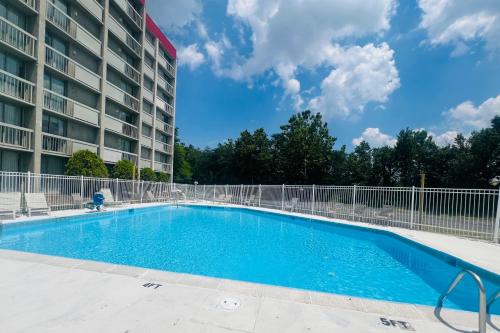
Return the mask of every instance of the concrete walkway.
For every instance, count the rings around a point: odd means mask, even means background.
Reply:
[[[386,302],[219,279],[102,263],[4,250],[0,250],[0,329],[1,333],[28,332],[232,332],[400,332],[408,331],[425,332],[471,332],[477,329],[477,315],[470,312],[443,310],[441,319],[436,318],[433,308],[408,304]],[[493,322],[500,327],[500,317],[494,316]],[[490,326],[488,331],[495,332]]]

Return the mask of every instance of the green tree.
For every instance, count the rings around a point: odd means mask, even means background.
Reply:
[[[288,124],[281,126],[281,132],[273,136],[273,144],[274,154],[276,158],[277,175],[280,177],[279,181],[298,184],[313,183],[319,184],[324,183],[331,173],[332,169],[333,148],[336,138],[329,135],[327,123],[323,122],[321,114],[313,114],[308,110],[292,116],[289,120]]]
[[[246,130],[241,133],[239,138],[235,141],[234,148],[234,160],[238,181],[245,184],[263,183],[267,183],[271,182],[272,163],[271,142],[263,128],[258,129],[252,134]]]
[[[170,177],[167,173],[163,172],[158,172],[157,175],[157,181],[162,182],[168,182],[170,181]]]
[[[114,178],[125,179],[133,180],[131,179],[136,179],[138,175],[137,168],[136,168],[134,163],[130,161],[126,160],[120,160],[113,166],[112,171],[112,177]],[[135,170],[135,174],[134,176],[134,172]]]
[[[372,149],[372,178],[371,185],[380,186],[393,186],[397,185],[397,168],[396,161],[394,157],[394,149],[385,145],[384,147],[376,148]]]
[[[141,171],[140,175],[140,179],[146,181],[153,181],[153,182],[157,180],[156,173],[150,168],[143,168]]]
[[[180,143],[178,136],[178,131],[177,127],[175,131],[174,146],[174,166],[173,164],[174,172],[173,170],[174,176],[174,181],[181,183],[192,183],[192,171],[191,166],[186,159],[186,149],[184,144]]]
[[[434,160],[437,154],[438,148],[436,144],[432,141],[432,137],[428,135],[425,130],[412,130],[408,128],[399,133],[397,137],[397,142],[394,148],[394,155],[396,160],[397,170],[399,177],[399,181],[402,186],[409,186],[418,185],[419,174],[423,173],[427,175],[426,180],[426,185],[431,185],[436,182],[436,174],[433,168],[436,164]]]
[[[81,150],[74,153],[69,159],[66,165],[66,175],[75,176],[98,177],[108,177],[108,171],[102,159],[96,154],[88,150]]]
[[[372,181],[372,176],[371,149],[369,145],[366,141],[362,141],[359,145],[356,146],[353,153],[349,155],[347,162],[348,168],[348,174],[350,185],[354,184],[363,186],[370,185]]]

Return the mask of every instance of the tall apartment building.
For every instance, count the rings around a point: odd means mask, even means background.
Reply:
[[[107,165],[121,160],[131,160],[140,168],[150,167],[156,170],[172,174],[176,75],[176,50],[145,11],[144,0],[0,0],[0,171],[26,171],[61,174],[68,159],[75,151],[86,149],[98,153]]]

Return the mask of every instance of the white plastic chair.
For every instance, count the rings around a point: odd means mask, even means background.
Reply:
[[[28,215],[29,217],[34,212],[39,212],[43,213],[44,212],[48,214],[49,214],[50,210],[50,208],[47,203],[44,193],[26,193],[24,194]]]
[[[0,193],[0,215],[12,215],[12,218],[16,218],[16,212],[20,212],[21,210],[21,192],[10,192],[6,193]]]

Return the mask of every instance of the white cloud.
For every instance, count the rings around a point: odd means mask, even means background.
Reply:
[[[362,47],[354,46],[345,49],[337,46],[332,47],[330,60],[337,65],[324,80],[321,85],[321,95],[312,99],[309,104],[310,109],[322,111],[326,115],[336,115],[347,117],[356,112],[362,112],[366,104],[370,102],[376,102],[383,103],[387,101],[389,95],[400,86],[398,73],[393,56],[394,52],[384,43],[377,47],[370,43]]]
[[[171,0],[167,1],[163,0],[146,0],[147,11],[161,27],[169,32],[180,32],[180,29],[189,24],[197,20],[197,17],[202,13],[202,5],[200,0]]]
[[[185,47],[180,47],[177,53],[180,66],[184,65],[187,66],[192,70],[196,69],[200,65],[205,62],[205,56],[200,52],[196,43],[195,43]]]
[[[353,145],[359,145],[362,141],[366,141],[372,148],[376,148],[384,146],[394,146],[396,143],[396,139],[389,135],[381,132],[379,128],[366,128],[361,135],[361,136],[352,140]]]
[[[468,52],[470,44],[479,41],[484,41],[486,48],[490,51],[496,51],[500,50],[500,1],[496,0],[475,0],[471,1],[449,0],[419,0],[418,4],[422,11],[422,19],[419,27],[426,29],[428,34],[428,42],[432,45],[450,45],[454,47],[452,54],[454,56],[462,55]]]
[[[432,132],[428,132],[432,137],[434,142],[439,146],[446,146],[454,143],[455,139],[459,133],[457,131],[451,130],[452,131],[448,131],[441,134],[436,134]]]
[[[308,104],[327,115],[340,114],[347,116],[354,110],[362,110],[368,102],[385,102],[389,94],[399,86],[399,77],[394,63],[393,52],[387,44],[358,46],[341,46],[340,41],[381,34],[390,28],[390,19],[394,13],[396,5],[395,0],[313,0],[309,1],[297,0],[228,0],[227,12],[239,23],[246,25],[251,30],[252,53],[244,58],[236,65],[227,67],[222,70],[223,75],[239,80],[247,80],[270,71],[275,73],[279,78],[286,95],[291,97],[295,105],[302,105],[301,83],[296,76],[299,70],[312,70],[323,65],[332,69],[331,73],[322,81],[323,93]],[[356,56],[356,61],[349,61],[348,56]],[[350,70],[356,70],[356,74],[351,74]],[[341,91],[335,91],[340,87]]]
[[[443,114],[451,121],[452,125],[462,130],[470,129],[474,130],[489,127],[491,119],[495,116],[500,114],[500,95],[488,99],[478,106],[477,107],[470,101],[463,102],[454,108],[452,108]]]

